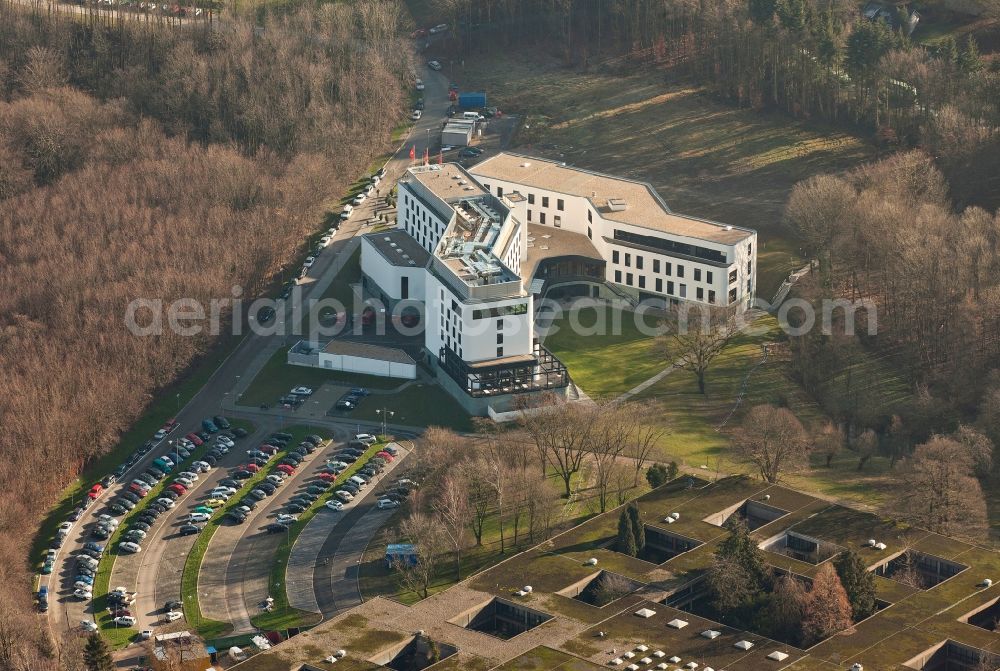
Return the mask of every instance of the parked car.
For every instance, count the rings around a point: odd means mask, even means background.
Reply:
[[[353,495],[348,492],[343,490],[336,491],[333,495],[345,503],[353,500]]]
[[[121,616],[114,619],[114,623],[117,625],[127,627],[131,627],[135,625],[137,621],[135,617],[129,616]]]
[[[248,435],[248,431],[241,427],[237,427],[232,430],[232,432],[236,438],[244,438]]]
[[[428,67],[435,71],[439,71],[442,69],[442,65],[436,60],[432,60],[427,63]]]
[[[425,85],[422,79],[418,78],[417,78],[415,82],[415,86],[416,90],[421,91],[425,90]]]
[[[193,524],[183,524],[179,529],[179,533],[182,535],[190,535],[199,533],[203,527]]]
[[[188,516],[188,520],[193,523],[198,522],[207,522],[211,517],[209,514],[201,512],[193,512]]]
[[[129,541],[120,543],[118,547],[120,551],[132,554],[137,553],[141,551],[141,546],[134,542]]]
[[[305,511],[309,507],[299,503],[295,502],[291,502],[286,505],[286,509],[292,513],[300,513]]]
[[[276,522],[268,524],[264,528],[268,533],[272,533],[287,532],[290,528],[287,526]]]
[[[344,506],[343,502],[333,499],[331,499],[324,504],[327,508],[331,510],[338,511],[342,510]]]
[[[224,417],[219,415],[213,417],[214,422],[220,429],[225,430],[230,430],[231,426],[230,422]]]

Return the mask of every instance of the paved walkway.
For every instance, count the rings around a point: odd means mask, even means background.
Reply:
[[[393,443],[399,450],[399,455],[374,482],[366,488],[364,497],[348,504],[343,511],[335,512],[324,508],[311,518],[293,545],[286,570],[286,588],[289,604],[294,608],[317,613],[321,612],[315,588],[315,573],[330,565],[331,559],[329,552],[323,552],[328,539],[336,534],[342,537],[349,534],[351,538],[363,543],[362,552],[381,524],[393,511],[384,511],[390,514],[377,516],[379,523],[373,527],[352,522],[357,516],[349,516],[350,512],[362,506],[363,502],[370,503],[376,499],[373,492],[385,490],[381,485],[402,462],[409,453],[403,446]],[[326,563],[320,564],[321,558],[326,558]],[[336,565],[336,552],[332,561]]]

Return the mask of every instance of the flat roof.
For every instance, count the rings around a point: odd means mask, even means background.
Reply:
[[[522,259],[521,271],[523,281],[528,282],[533,278],[540,263],[547,259],[566,256],[578,256],[604,262],[603,258],[590,239],[584,235],[537,224],[528,224],[528,244],[525,255]]]
[[[425,267],[430,255],[415,239],[403,230],[397,228],[389,231],[367,234],[363,236],[391,265],[402,267]]]
[[[424,186],[432,193],[447,202],[464,198],[470,198],[488,194],[485,190],[460,167],[453,163],[445,163],[412,167],[407,174]]]
[[[414,360],[403,350],[347,340],[332,340],[325,346],[323,351],[330,354],[349,356],[405,364],[415,364]]]
[[[480,178],[493,178],[536,187],[568,195],[587,198],[604,219],[721,244],[735,244],[754,234],[753,230],[674,213],[648,183],[567,166],[556,161],[518,154],[503,152],[484,160],[469,169],[470,173]],[[621,199],[625,201],[624,210],[610,210],[608,200]]]

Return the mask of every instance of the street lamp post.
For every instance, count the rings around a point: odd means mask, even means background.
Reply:
[[[384,438],[387,434],[387,421],[388,417],[394,416],[394,412],[390,411],[386,408],[385,408],[375,410],[381,416],[382,420],[382,435]]]

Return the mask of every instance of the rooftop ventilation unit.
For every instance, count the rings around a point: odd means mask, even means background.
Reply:
[[[609,198],[607,201],[607,206],[610,211],[615,212],[620,212],[626,210],[627,204],[624,198]]]
[[[523,162],[521,165],[522,168],[527,168],[531,166],[531,163],[529,162]]]
[[[387,242],[391,240],[390,236],[385,236],[383,237],[384,241],[388,241]]]

